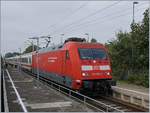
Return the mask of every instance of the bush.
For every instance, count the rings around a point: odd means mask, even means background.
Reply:
[[[129,75],[129,77],[127,81],[130,83],[143,86],[147,88],[149,88],[149,78],[148,73],[141,73],[139,74],[135,74]]]

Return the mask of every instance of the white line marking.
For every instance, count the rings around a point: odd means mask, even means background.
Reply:
[[[7,97],[6,88],[4,75],[4,69],[3,72],[3,83],[4,95],[4,100],[5,112],[9,112],[8,104]]]
[[[29,82],[33,82],[33,80],[25,80],[23,81],[12,81],[15,83],[19,82],[17,83],[21,82],[19,83]],[[7,80],[7,82],[12,82],[9,80]]]
[[[36,109],[47,108],[55,108],[64,107],[68,107],[72,106],[72,104],[71,106],[72,102],[54,102],[50,103],[40,103],[30,104],[26,103],[26,106],[30,106],[32,109]]]
[[[7,74],[10,80],[15,92],[16,92],[16,93],[18,100],[20,103],[24,112],[28,112],[22,100],[21,99],[21,98],[13,82],[7,69],[6,70]]]
[[[149,94],[140,92],[139,91],[131,90],[119,87],[115,86],[111,86],[114,88],[124,90],[132,92],[137,93],[144,95],[149,96]]]
[[[20,104],[18,100],[14,100],[11,102],[15,103],[19,103]],[[25,98],[21,98],[23,102],[24,101],[27,100]],[[25,104],[24,103],[24,105],[25,105]]]

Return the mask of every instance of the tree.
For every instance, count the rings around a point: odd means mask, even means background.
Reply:
[[[13,54],[12,52],[13,56],[17,56],[21,54],[17,52],[13,52]]]
[[[5,58],[13,57],[13,54],[10,52],[9,52],[5,54]]]
[[[135,61],[132,63],[134,63],[134,67],[139,66],[137,67],[143,69],[147,68],[148,70],[149,66],[149,9],[147,9],[144,13],[144,17],[141,23],[139,23],[131,24],[132,41],[134,46],[133,45],[134,49],[134,56],[133,56]]]
[[[13,57],[21,54],[17,52],[10,53],[12,52],[9,52],[5,54],[5,58]]]
[[[143,86],[148,87],[149,79],[148,80],[149,61],[149,9],[148,9],[143,13],[144,17],[142,21],[143,22],[136,23],[132,23],[130,27],[131,27],[131,31],[130,32],[126,32],[120,31],[116,34],[116,39],[109,41],[106,45],[108,48],[112,63],[113,75],[114,76],[118,79],[126,79],[130,81],[132,81],[132,83],[143,85]]]
[[[127,78],[127,71],[128,71],[131,64],[130,62],[131,60],[130,61],[131,55],[131,51],[130,46],[131,48],[130,39],[130,34],[125,32],[119,31],[116,35],[117,39],[115,40],[113,40],[107,43],[106,45],[109,50],[109,53],[112,63],[113,74],[120,78],[121,76],[121,79],[123,75],[125,75],[124,78]]]
[[[91,43],[96,43],[98,41],[94,38],[92,38],[91,41]]]
[[[36,50],[37,48],[36,44],[35,46],[34,44],[33,46],[31,45],[27,47],[23,53],[29,53]],[[41,48],[39,47],[38,47],[39,50]]]

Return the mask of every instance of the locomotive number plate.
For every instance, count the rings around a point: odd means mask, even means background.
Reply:
[[[98,66],[93,66],[93,70],[99,70],[101,68]]]

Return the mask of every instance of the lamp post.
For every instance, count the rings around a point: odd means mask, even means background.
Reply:
[[[138,4],[138,2],[133,2],[133,24],[135,20],[134,19],[134,14],[135,4]]]
[[[132,38],[132,64],[131,68],[133,72],[133,67],[134,55],[134,48],[133,44],[134,46],[133,41],[133,35]],[[134,9],[135,11],[135,5],[139,3],[137,2],[133,2],[133,17],[132,24],[136,23],[135,22],[134,16],[135,12]]]
[[[63,38],[64,34],[61,34],[61,44],[63,44]]]

